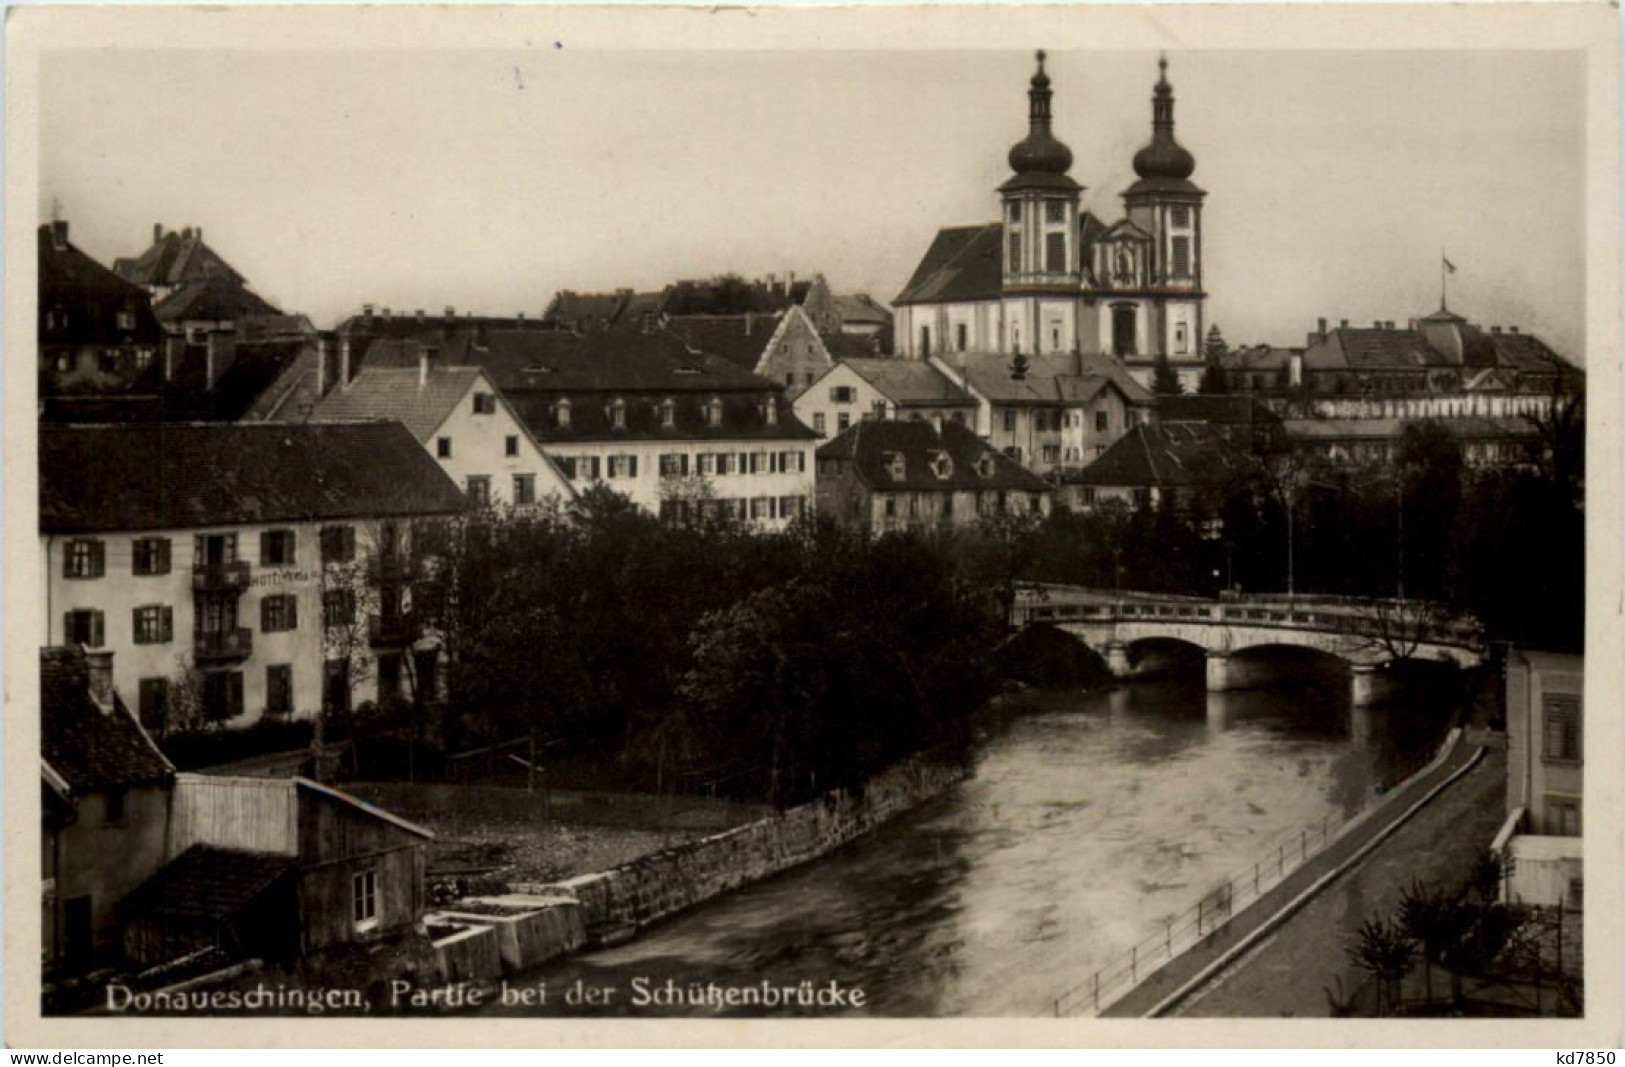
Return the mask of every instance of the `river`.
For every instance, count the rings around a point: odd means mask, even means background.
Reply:
[[[1046,694],[983,747],[974,777],[947,794],[816,862],[735,892],[657,926],[624,945],[571,957],[514,983],[546,983],[550,1003],[542,1008],[487,1006],[492,1014],[710,1014],[709,1009],[631,1007],[632,980],[745,986],[767,979],[780,986],[834,980],[865,992],[864,1014],[879,1016],[1045,1015],[1054,998],[1147,937],[1229,875],[1251,867],[1282,835],[1357,811],[1433,752],[1444,730],[1437,704],[1420,697],[1372,711],[1350,709],[1345,681],[1210,695],[1197,683],[1140,683],[1105,692]],[[560,994],[578,982],[617,990],[610,1004],[567,1007]]]

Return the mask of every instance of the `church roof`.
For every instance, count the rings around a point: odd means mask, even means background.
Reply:
[[[899,305],[994,298],[1002,293],[1003,267],[1001,249],[1002,224],[994,222],[978,225],[945,228],[939,232],[904,289],[892,303]]]

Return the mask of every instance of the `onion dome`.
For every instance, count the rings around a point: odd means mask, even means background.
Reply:
[[[1161,74],[1155,87],[1153,99],[1153,134],[1151,142],[1139,151],[1133,158],[1133,169],[1142,180],[1155,180],[1184,181],[1195,171],[1195,160],[1190,152],[1177,143],[1174,136],[1174,96],[1166,75],[1167,59],[1163,57],[1158,60]]]
[[[1045,53],[1041,51],[1037,52],[1038,69],[1030,81],[1029,98],[1029,131],[1026,137],[1011,148],[1008,157],[1009,166],[1018,175],[1065,175],[1072,165],[1073,157],[1071,150],[1052,135],[1051,128],[1051,99],[1050,80],[1044,70]]]

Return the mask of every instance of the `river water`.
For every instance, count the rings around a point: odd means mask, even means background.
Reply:
[[[1282,836],[1353,813],[1432,754],[1445,728],[1437,704],[1420,698],[1370,711],[1349,708],[1345,679],[1211,695],[1197,683],[1139,683],[1107,692],[1048,694],[983,747],[972,780],[815,863],[735,892],[653,928],[629,943],[560,961],[514,984],[547,984],[546,1007],[487,1006],[496,1013],[596,1015],[711,1014],[709,1009],[632,1007],[633,980],[738,986],[838,981],[865,991],[863,1014],[880,1016],[1045,1015],[1056,997],[1145,939],[1227,877],[1251,868]],[[607,1005],[565,1005],[561,994],[576,984],[616,990]]]

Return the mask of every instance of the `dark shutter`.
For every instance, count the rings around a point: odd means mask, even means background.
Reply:
[[[285,626],[290,630],[298,628],[298,595],[286,595],[285,600]]]
[[[266,597],[260,601],[261,610],[260,619],[260,628],[262,632],[273,632],[274,628],[272,624],[272,612],[274,597]]]
[[[94,610],[91,614],[91,639],[89,643],[91,647],[99,648],[104,645],[104,612]]]
[[[690,459],[687,453],[680,454],[680,461],[679,463],[681,474],[686,477],[690,471]]]
[[[243,708],[243,675],[241,671],[231,672],[228,678],[228,717],[234,718],[242,714]]]
[[[138,644],[149,643],[153,638],[149,635],[143,634],[142,625],[142,616],[143,608],[137,607],[132,609],[132,634],[134,642]]]
[[[172,608],[164,605],[161,609],[161,641],[168,643],[173,640],[173,615]]]
[[[105,543],[99,540],[91,541],[91,570],[92,576],[99,577],[105,573]]]
[[[275,558],[275,551],[274,547],[275,531],[262,531],[260,535],[260,548],[259,553],[261,566],[268,565],[278,562]]]
[[[71,611],[64,612],[63,639],[63,645],[71,645],[76,644],[74,630],[75,612]]]
[[[169,574],[171,570],[171,543],[169,538],[161,538],[156,540],[155,574]]]
[[[638,458],[635,454],[628,457],[628,476],[635,479],[638,475]]]
[[[600,457],[594,455],[591,459],[591,479],[595,481],[600,479],[601,475]]]

